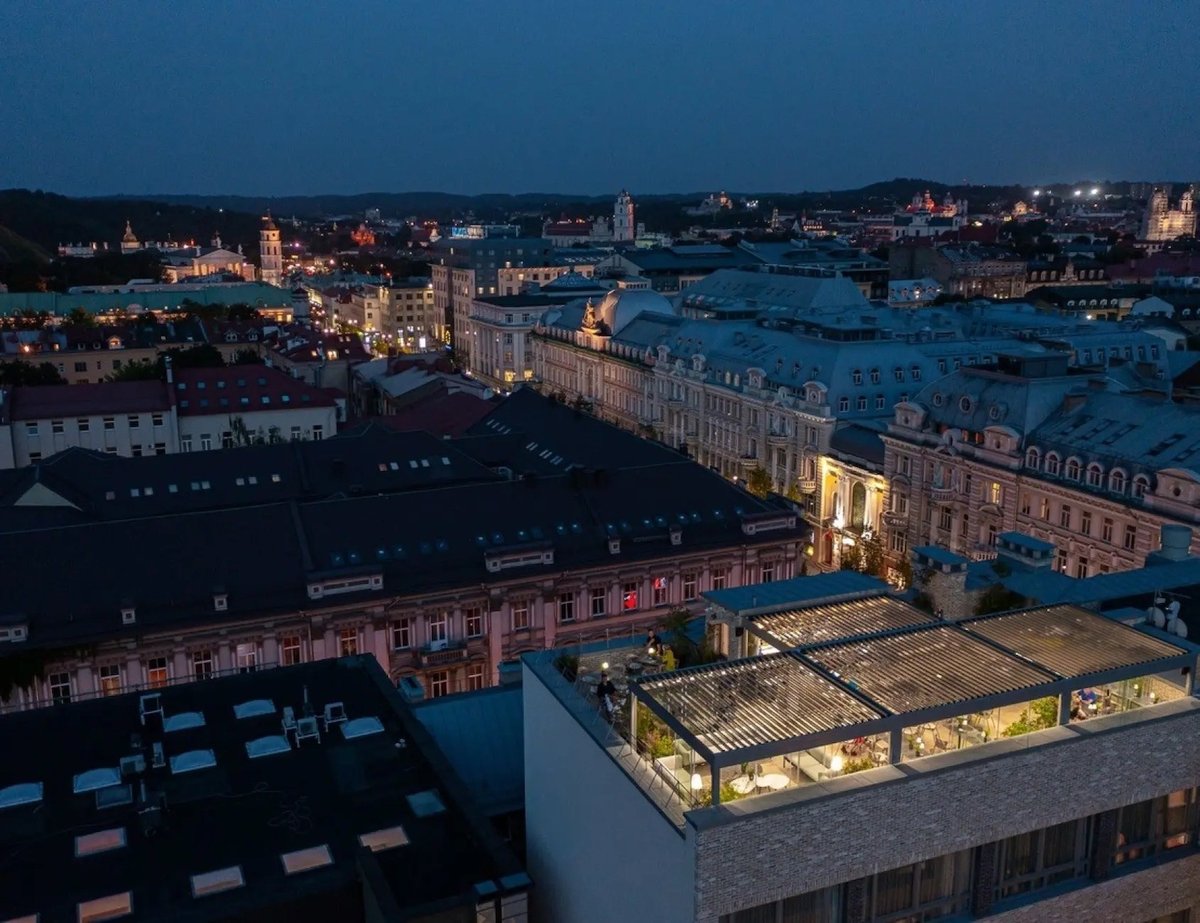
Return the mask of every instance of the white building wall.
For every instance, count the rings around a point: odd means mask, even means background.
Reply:
[[[16,421],[11,424],[11,442],[12,462],[6,467],[22,467],[72,447],[80,447],[125,457],[137,455],[170,454],[180,450],[174,409],[160,411],[137,413],[112,413]],[[0,468],[3,464],[6,453],[0,447]]]
[[[695,919],[694,843],[689,832],[677,830],[527,667],[523,679],[527,855],[529,872],[537,887],[532,919],[538,923],[594,923],[598,921],[653,921],[657,923],[681,923]]]
[[[228,414],[210,414],[198,416],[186,416],[180,419],[180,444],[186,451],[201,451],[204,437],[208,435],[213,449],[222,448],[222,434],[232,431],[232,419],[241,418],[249,434],[254,436],[261,430],[265,437],[275,426],[282,440],[300,439],[329,438],[337,433],[337,407],[305,407],[299,406],[286,409],[256,411],[250,408],[231,407]],[[314,427],[320,428],[314,433]]]

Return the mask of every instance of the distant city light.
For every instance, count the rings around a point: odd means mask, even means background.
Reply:
[[[1078,189],[1074,190],[1074,196],[1078,197],[1082,195],[1082,190]]]
[[[1039,197],[1041,194],[1041,190],[1039,189],[1035,189],[1032,194],[1035,197]]]
[[[1093,187],[1091,190],[1091,195],[1093,196],[1098,195],[1100,191],[1099,188]]]

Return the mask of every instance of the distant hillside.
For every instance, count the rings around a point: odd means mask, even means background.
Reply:
[[[49,255],[45,249],[18,234],[6,227],[0,225],[0,264],[28,261],[39,263],[47,262]]]
[[[118,245],[128,219],[140,240],[193,240],[206,245],[218,231],[224,243],[232,247],[242,244],[249,250],[257,247],[260,218],[257,212],[219,211],[220,206],[176,205],[141,199],[83,199],[21,189],[0,190],[0,226],[41,248],[43,257],[54,254],[60,243],[108,242],[110,247]]]
[[[607,213],[617,190],[611,194],[598,196],[556,193],[488,194],[471,196],[437,192],[379,192],[350,195],[327,195],[264,197],[183,195],[167,194],[141,197],[174,205],[261,214],[270,209],[276,216],[310,218],[335,215],[361,216],[368,208],[379,208],[386,218],[403,218],[413,215],[447,221],[471,215],[480,220],[500,219],[517,212],[534,212],[548,215]],[[993,198],[1011,198],[1021,193],[1021,187],[981,186],[957,186],[920,178],[897,178],[856,189],[792,192],[743,192],[731,189],[725,190],[736,199],[758,199],[762,208],[778,207],[782,209],[884,207],[908,202],[914,194],[928,190],[939,198],[949,191],[981,204]],[[697,203],[716,189],[687,193],[647,194],[632,190],[639,205],[665,207]],[[125,202],[123,197],[97,201]]]

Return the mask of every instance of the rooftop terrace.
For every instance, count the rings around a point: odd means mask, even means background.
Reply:
[[[1199,648],[1145,625],[1134,627],[1077,607],[1058,605],[975,618],[959,624],[937,621],[887,593],[880,585],[832,580],[823,575],[790,581],[793,601],[760,605],[761,587],[709,595],[710,619],[745,628],[759,654],[666,672],[636,646],[618,652],[608,645],[599,653],[606,665],[626,658],[638,668],[624,673],[618,686],[619,708],[610,723],[596,720],[595,682],[576,682],[574,712],[669,818],[680,825],[686,810],[762,795],[820,787],[850,773],[880,769],[861,778],[862,783],[896,778],[894,768],[944,752],[994,744],[1038,731],[1158,706],[1190,696]],[[545,665],[529,654],[526,663],[542,676]]]

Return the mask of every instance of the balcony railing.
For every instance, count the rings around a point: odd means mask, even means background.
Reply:
[[[949,502],[955,500],[955,489],[952,487],[931,487],[930,492],[931,499],[935,502]]]
[[[791,442],[793,437],[787,433],[772,431],[769,430],[766,434],[766,439],[769,445],[785,445]]]
[[[798,478],[797,483],[798,489],[803,493],[814,493],[817,489],[817,480],[814,478]]]
[[[901,512],[893,510],[887,510],[882,515],[882,519],[885,525],[892,527],[898,527],[907,524],[908,516],[907,512]]]
[[[443,645],[435,642],[422,648],[418,651],[418,660],[421,666],[425,667],[442,666],[465,661],[468,657],[469,652],[465,641],[459,641]]]

